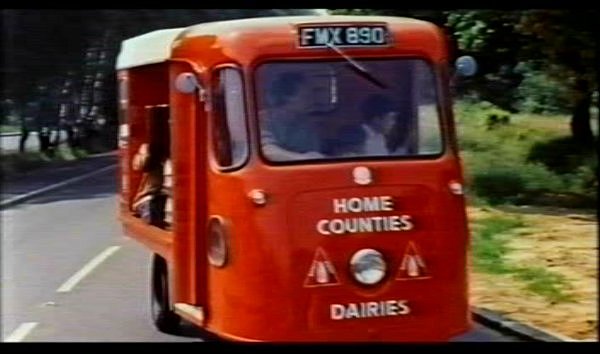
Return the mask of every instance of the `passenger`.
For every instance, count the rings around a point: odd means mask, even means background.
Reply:
[[[163,190],[166,196],[165,209],[165,228],[173,224],[173,169],[171,159],[167,159],[164,165],[163,172],[164,179],[163,184]]]
[[[325,140],[324,145],[325,143],[324,153],[333,157],[352,157],[364,155],[364,143],[367,135],[366,132],[361,125],[355,124],[347,124],[336,129],[334,135]]]
[[[322,158],[321,145],[318,126],[315,120],[315,116],[311,115],[310,111],[312,99],[310,90],[307,86],[307,81],[304,75],[298,72],[288,72],[280,75],[270,88],[269,96],[271,97],[270,108],[260,113],[261,137],[262,151],[268,159],[275,161],[284,161]]]
[[[133,159],[132,166],[134,170],[143,172],[142,179],[139,186],[137,194],[134,198],[133,209],[135,214],[150,224],[162,228],[166,228],[167,224],[165,221],[165,206],[170,194],[170,188],[165,188],[165,170],[171,166],[166,166],[169,161],[169,144],[170,144],[168,124],[168,110],[159,110],[164,107],[151,107],[150,124],[150,142],[142,144]],[[167,113],[167,115],[155,114],[160,112]],[[171,184],[170,179],[166,183]]]
[[[366,155],[399,155],[407,153],[405,141],[407,133],[401,126],[399,114],[394,108],[391,100],[385,96],[379,95],[373,95],[368,98],[363,106],[362,113],[365,120],[362,126],[366,136],[363,147],[363,153]]]
[[[133,209],[135,214],[150,224],[160,227],[164,227],[164,210],[165,196],[163,193],[163,183],[164,181],[162,164],[150,153],[148,144],[142,144],[133,159],[132,166],[134,170],[143,172],[137,194],[134,198]]]

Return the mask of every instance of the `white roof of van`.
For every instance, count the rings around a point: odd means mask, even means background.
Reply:
[[[176,37],[186,28],[173,28],[154,31],[135,37],[123,41],[121,45],[121,49],[116,61],[116,69],[118,70],[150,64],[159,63],[168,59],[171,55],[171,46]]]

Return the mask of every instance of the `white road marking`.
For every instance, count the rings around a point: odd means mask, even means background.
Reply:
[[[57,290],[57,292],[68,292],[72,290],[79,281],[80,281],[88,274],[92,271],[105,260],[119,249],[122,247],[120,246],[111,246],[98,255],[89,262],[82,268],[70,278],[61,285]]]
[[[75,177],[68,179],[64,181],[47,186],[9,199],[0,202],[0,208],[13,205],[34,196],[74,183],[82,180],[102,173],[109,170],[118,167],[114,163],[113,165],[107,166],[98,170],[94,171]]]
[[[4,339],[4,342],[20,342],[39,324],[36,322],[25,322],[27,323],[23,323],[12,332],[9,336]]]

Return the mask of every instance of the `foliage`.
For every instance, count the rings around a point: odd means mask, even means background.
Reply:
[[[116,135],[111,132],[117,124],[115,81],[115,62],[122,40],[158,29],[184,27],[205,22],[253,17],[315,14],[315,10],[307,9],[105,9],[81,10],[55,9],[50,10],[28,9],[6,9],[2,11],[3,29],[3,74],[8,85],[2,85],[1,101],[14,101],[17,116],[24,117],[26,104],[41,101],[37,88],[42,85],[46,86],[52,94],[50,98],[54,112],[47,115],[50,125],[58,126],[58,95],[67,79],[73,80],[73,90],[76,97],[71,99],[77,106],[78,117],[72,119],[82,122],[79,130],[102,136],[102,144],[107,148],[116,148]],[[85,135],[82,140],[88,140],[92,137]],[[5,117],[3,104],[2,119]]]
[[[536,143],[532,146],[526,160],[533,162],[538,162],[543,164],[553,171],[560,174],[564,174],[572,172],[581,166],[588,164],[596,158],[595,150],[586,147],[581,145],[571,137],[562,137],[554,139],[550,139],[546,141],[541,141]]]
[[[486,199],[490,202],[494,204],[509,202],[513,203],[526,202],[540,193],[556,191],[566,189],[563,180],[543,166],[539,164],[525,164],[520,166],[501,166],[490,165],[487,169],[477,170],[472,173],[472,180],[473,190],[477,195]]]
[[[446,21],[446,14],[443,9],[435,10],[421,10],[399,9],[330,9],[329,12],[334,15],[349,15],[364,16],[371,15],[384,16],[407,17],[419,19],[432,22],[440,26],[444,26]]]
[[[436,17],[439,25],[440,18],[445,18],[444,25],[452,36],[457,52],[475,56],[479,64],[479,74],[468,80],[457,81],[455,90],[459,97],[475,95],[511,112],[522,110],[537,113],[545,112],[552,113],[572,111],[571,134],[584,144],[591,145],[593,139],[589,127],[589,115],[585,113],[590,109],[589,95],[599,90],[598,75],[597,20],[600,16],[600,11],[595,9],[583,10],[549,9],[532,9],[511,11],[495,10],[439,10]],[[361,14],[371,13],[380,14],[380,10],[361,10]],[[398,10],[388,13],[396,16]],[[418,11],[412,11],[418,19]]]
[[[517,69],[524,77],[517,89],[517,100],[516,104],[518,109],[523,112],[536,113],[561,114],[567,114],[572,105],[570,97],[574,94],[561,82],[544,71],[538,69],[534,69],[529,65],[523,64]]]
[[[485,113],[485,117],[486,125],[488,129],[493,129],[499,126],[504,125],[508,125],[510,122],[510,113],[504,110],[495,108],[497,109],[492,108]]]
[[[465,10],[451,12],[448,16],[448,24],[453,29],[461,50],[473,53],[478,57],[491,60],[493,67],[499,69],[506,65],[505,70],[515,73],[516,65],[520,62],[536,61],[544,73],[566,86],[575,84],[574,77],[584,79],[597,89],[597,60],[596,53],[597,43],[596,22],[600,14],[597,10],[584,11],[568,10],[530,10],[512,11],[490,10]],[[490,66],[485,72],[494,72]]]
[[[530,38],[522,50],[522,56],[533,59],[537,59],[548,64],[544,70],[564,83],[573,82],[572,77],[578,77],[591,83],[590,87],[598,88],[598,72],[597,41],[598,37],[597,24],[600,13],[597,9],[579,10],[567,10],[563,9],[541,10],[522,10],[518,28],[519,33]]]
[[[508,251],[505,237],[509,231],[525,225],[520,219],[503,217],[491,217],[477,221],[474,226],[472,243],[473,247],[474,265],[476,269],[486,272],[497,274],[509,273],[509,270],[503,262],[503,257]]]
[[[473,191],[478,195],[485,198],[495,204],[507,201],[523,193],[525,189],[525,182],[523,176],[516,174],[514,170],[508,167],[494,167],[485,170],[473,172],[472,179]]]
[[[16,133],[20,132],[20,128],[19,126],[11,125],[0,125],[0,133]]]
[[[597,169],[596,155],[592,151],[584,149],[566,135],[565,118],[529,115],[514,115],[510,125],[500,125],[491,130],[486,126],[485,119],[488,113],[498,109],[488,102],[482,102],[475,104],[460,102],[455,106],[458,129],[459,141],[465,166],[466,184],[475,196],[491,203],[528,203],[551,204],[564,203],[576,207],[588,207],[594,203],[596,195],[597,181],[596,175]]]
[[[59,167],[71,161],[89,156],[87,152],[78,149],[72,150],[60,147],[52,157],[39,152],[11,153],[3,154],[0,164],[3,173],[6,177],[27,172],[44,167]]]
[[[449,9],[427,10],[393,9],[335,9],[330,13],[339,14],[401,16],[418,18],[436,23],[447,33],[452,58],[462,54],[475,55],[479,65],[479,73],[473,78],[456,82],[455,91],[462,97],[472,96],[493,103],[502,109],[514,113],[519,110],[536,113],[586,112],[591,104],[585,98],[593,91],[598,91],[597,20],[600,16],[599,10],[538,9],[505,11],[501,10],[461,10]],[[2,13],[5,51],[3,73],[9,85],[2,85],[2,98],[10,98],[16,102],[17,117],[21,117],[25,102],[37,97],[34,88],[42,83],[56,89],[70,72],[77,79],[76,90],[89,96],[97,76],[102,83],[104,115],[109,124],[116,124],[114,80],[114,62],[122,40],[157,29],[179,27],[209,21],[265,16],[315,13],[309,9],[156,9],[45,10],[30,9],[4,9]],[[573,114],[579,118],[571,131],[588,136],[589,116]]]

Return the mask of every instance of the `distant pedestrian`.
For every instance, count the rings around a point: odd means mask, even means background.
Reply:
[[[61,130],[65,131],[67,139],[67,143],[70,148],[75,148],[77,145],[77,129],[76,125],[78,120],[77,117],[78,113],[77,106],[77,96],[72,79],[69,76],[64,82],[59,95],[59,123],[58,136],[60,137]]]
[[[26,143],[31,132],[37,130],[37,118],[39,114],[39,106],[37,100],[31,100],[27,102],[25,108],[21,117],[21,132],[19,144],[19,152],[23,153],[26,149]]]
[[[38,88],[38,114],[37,118],[38,124],[38,135],[40,143],[40,152],[49,156],[53,156],[54,152],[51,143],[51,130],[53,123],[56,119],[56,111],[50,96],[46,85],[40,85]]]

